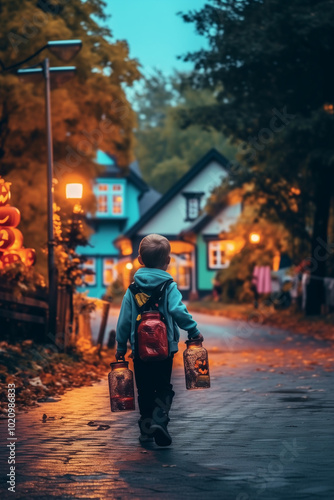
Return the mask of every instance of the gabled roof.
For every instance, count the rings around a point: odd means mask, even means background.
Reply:
[[[141,216],[146,212],[160,199],[162,195],[159,192],[152,188],[148,188],[150,189],[144,193],[143,194],[140,198],[139,200],[139,204],[140,214]]]
[[[106,170],[98,175],[98,178],[116,178],[125,177],[137,187],[140,191],[144,192],[149,191],[149,187],[143,180],[141,177],[139,166],[137,161],[132,162],[129,167],[128,172],[125,176],[124,171],[118,166],[115,157],[112,155],[103,151],[99,150],[97,153],[97,162],[101,165],[105,166]]]
[[[197,175],[211,162],[215,161],[228,171],[229,171],[229,161],[215,149],[212,149],[203,157],[175,184],[151,207],[139,221],[127,230],[124,236],[131,237],[135,234],[173,198],[178,193]]]

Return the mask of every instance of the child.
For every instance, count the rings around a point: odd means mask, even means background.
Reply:
[[[170,243],[165,237],[155,234],[151,234],[142,239],[139,248],[138,260],[143,267],[138,270],[134,277],[134,281],[140,291],[149,296],[157,286],[169,281],[166,285],[165,292],[159,304],[159,310],[165,318],[167,329],[169,356],[163,360],[142,361],[135,353],[135,326],[139,308],[130,289],[127,290],[124,296],[117,325],[116,334],[117,345],[116,360],[123,359],[127,349],[127,340],[130,339],[134,360],[135,379],[138,391],[138,402],[140,414],[139,424],[140,432],[139,441],[143,443],[155,440],[159,446],[167,446],[171,444],[172,440],[167,428],[169,420],[169,412],[174,394],[173,387],[170,383],[174,353],[178,351],[179,332],[178,327],[188,332],[188,339],[203,338],[198,329],[197,324],[192,318],[182,301],[182,296],[171,276],[166,270],[170,262]]]

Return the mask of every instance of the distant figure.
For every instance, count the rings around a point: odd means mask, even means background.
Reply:
[[[178,350],[178,343],[180,336],[178,327],[188,332],[188,339],[203,339],[194,320],[182,302],[182,297],[171,275],[166,271],[170,261],[170,243],[165,237],[155,234],[151,234],[142,239],[139,248],[139,262],[144,267],[139,269],[134,276],[134,283],[130,285],[124,296],[116,330],[117,349],[116,354],[116,360],[124,359],[127,349],[127,340],[130,339],[134,360],[135,379],[138,391],[138,402],[140,414],[139,425],[140,431],[139,442],[144,443],[155,440],[156,444],[160,446],[167,446],[171,444],[172,439],[167,429],[169,418],[169,412],[174,395],[173,387],[170,382],[172,370],[173,356]],[[167,328],[167,338],[168,348],[165,353],[165,359],[152,359],[144,360],[140,357],[143,349],[148,353],[151,344],[144,345],[138,341],[137,333],[140,327],[141,316],[150,309],[158,310]],[[152,325],[152,336],[156,333]]]

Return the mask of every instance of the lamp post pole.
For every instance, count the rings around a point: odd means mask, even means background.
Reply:
[[[55,265],[55,241],[54,236],[53,213],[54,188],[53,183],[53,148],[51,118],[51,89],[50,82],[52,74],[55,78],[73,75],[76,68],[67,66],[63,67],[50,68],[49,58],[45,58],[42,62],[30,68],[18,69],[24,64],[28,62],[40,54],[43,50],[48,49],[55,55],[66,62],[70,60],[81,50],[82,44],[81,40],[58,40],[49,42],[30,56],[23,60],[10,66],[6,67],[0,59],[0,65],[2,72],[7,71],[15,71],[19,76],[23,77],[33,78],[33,81],[41,75],[44,79],[45,83],[45,103],[47,146],[47,210],[48,220],[47,224],[48,234],[48,270],[49,292],[49,314],[48,333],[56,343],[57,323],[57,269]]]
[[[49,334],[56,340],[57,308],[57,275],[55,263],[55,243],[54,236],[53,213],[54,190],[53,181],[53,153],[52,130],[51,122],[50,67],[49,58],[45,58],[42,63],[43,71],[45,82],[45,105],[46,121],[47,143],[47,186],[48,230],[48,268],[49,290]]]

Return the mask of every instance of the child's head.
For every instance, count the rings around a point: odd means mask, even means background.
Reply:
[[[140,243],[139,250],[139,262],[146,267],[151,268],[157,268],[161,269],[166,270],[169,264],[170,260],[170,254],[171,248],[168,239],[160,235],[156,234],[150,234],[142,239]]]

